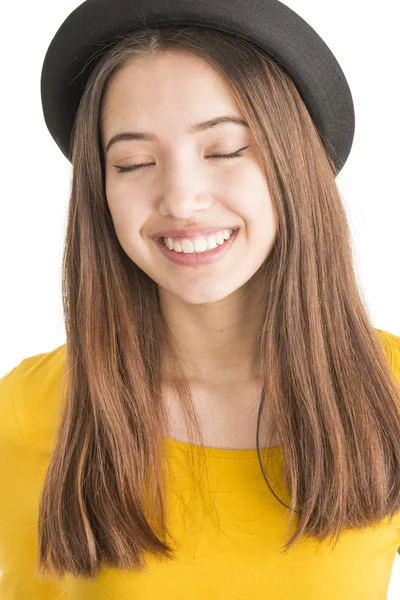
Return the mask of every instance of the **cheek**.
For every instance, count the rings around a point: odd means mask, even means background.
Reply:
[[[150,213],[150,209],[148,205],[139,198],[130,192],[121,190],[117,191],[115,188],[107,193],[107,200],[111,215],[117,235],[122,238],[126,239],[128,238],[133,239],[135,235],[139,233]]]
[[[268,188],[264,182],[250,195],[245,210],[245,217],[251,225],[253,234],[260,240],[260,244],[269,247],[275,239],[277,231],[277,216],[269,192]]]
[[[268,185],[266,180],[262,173],[257,169],[252,169],[248,174],[236,187],[234,198],[241,203],[243,211],[252,219],[259,219],[264,223],[272,218],[273,210],[271,197]]]
[[[257,235],[261,241],[264,250],[267,250],[269,254],[269,252],[274,243],[276,239],[277,231],[277,221],[275,212],[271,203],[268,200],[264,205],[260,214],[260,218],[257,222]]]

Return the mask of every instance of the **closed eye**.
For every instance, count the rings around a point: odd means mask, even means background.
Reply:
[[[217,158],[228,159],[241,157],[243,152],[249,147],[249,145],[243,148],[242,148],[235,152],[230,154],[215,154],[207,156],[206,158],[219,159]],[[117,169],[119,173],[127,172],[139,169],[143,167],[154,165],[156,163],[141,163],[143,164],[128,166],[124,166],[112,165]]]

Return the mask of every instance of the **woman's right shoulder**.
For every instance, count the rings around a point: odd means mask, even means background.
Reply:
[[[43,450],[48,448],[54,434],[58,412],[61,389],[64,375],[66,352],[66,343],[50,351],[26,357],[0,378],[0,440],[20,445],[28,445],[33,449]]]
[[[0,572],[0,598],[32,598],[64,599],[66,594],[64,581],[38,581],[35,570],[38,549],[37,534],[38,507],[54,438],[59,390],[63,378],[66,346],[62,346],[51,351],[27,357],[0,378]]]

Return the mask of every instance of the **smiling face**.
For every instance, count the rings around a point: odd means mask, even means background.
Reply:
[[[195,124],[224,116],[245,120],[226,83],[208,63],[198,57],[173,51],[156,58],[134,59],[115,75],[105,96],[102,117],[102,141],[105,154],[106,195],[118,239],[126,254],[164,290],[188,303],[212,303],[222,299],[239,289],[256,273],[270,252],[276,236],[276,221],[267,183],[254,139],[248,126],[231,122],[191,131]],[[170,260],[154,238],[162,231],[198,227],[203,228],[238,229],[233,241],[219,259],[208,264],[185,266]],[[134,139],[142,136],[126,136],[110,144],[113,137],[126,132],[148,133],[153,139]],[[242,149],[241,156],[230,158],[213,158],[209,156],[232,154]],[[148,165],[125,173],[121,168],[144,164]]]

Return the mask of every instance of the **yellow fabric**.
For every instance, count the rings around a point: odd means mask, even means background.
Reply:
[[[209,513],[199,497],[194,499],[189,458],[189,444],[166,438],[166,450],[172,457],[174,485],[169,486],[170,530],[180,547],[174,562],[158,561],[151,554],[147,560],[147,571],[138,573],[105,568],[94,582],[67,576],[64,580],[39,582],[34,576],[37,547],[37,527],[38,503],[54,437],[57,401],[63,373],[66,345],[52,351],[29,357],[0,379],[0,600],[55,600],[67,598],[73,600],[185,600],[189,599],[230,600],[259,600],[266,597],[275,600],[385,600],[396,550],[400,553],[400,515],[389,524],[387,518],[377,529],[367,528],[361,532],[345,531],[335,549],[316,548],[312,541],[302,538],[284,558],[278,552],[287,539],[287,510],[271,493],[261,474],[256,450],[235,450],[206,448],[210,497],[216,511]],[[282,459],[280,446],[265,450],[270,459],[267,468],[268,480],[279,498],[288,505],[290,496],[277,478]],[[377,329],[396,378],[400,382],[400,337]]]

